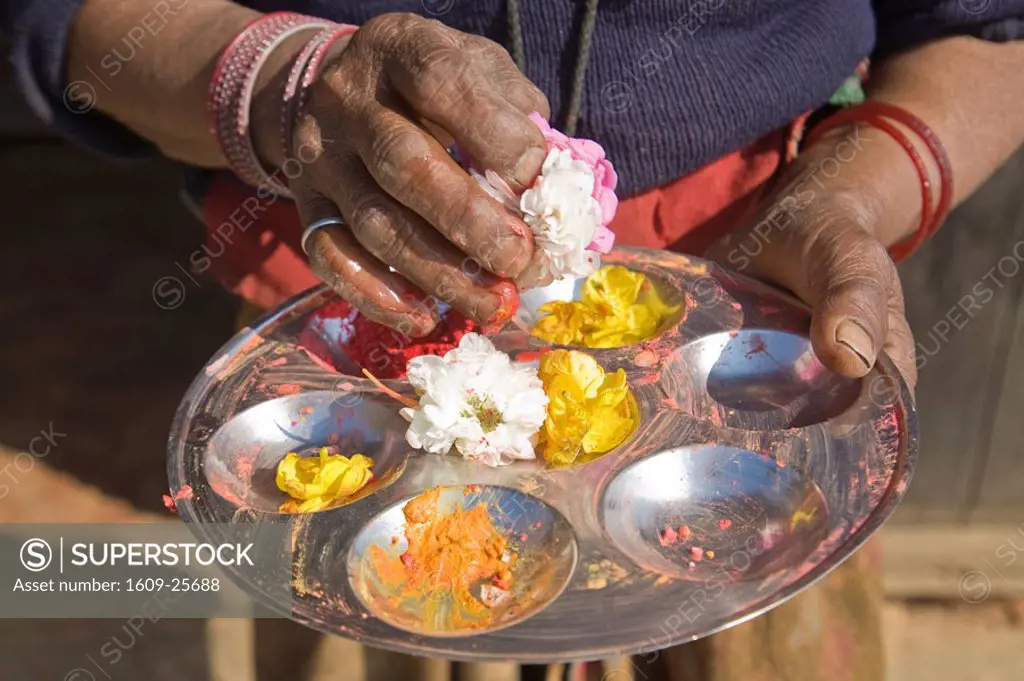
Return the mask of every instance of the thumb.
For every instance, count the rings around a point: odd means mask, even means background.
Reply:
[[[820,231],[804,249],[806,260],[804,277],[782,275],[780,284],[794,288],[812,307],[811,340],[816,353],[825,366],[845,376],[858,377],[865,375],[872,369],[889,336],[890,300],[894,294],[899,297],[899,284],[895,267],[884,247],[874,236],[853,224],[848,229]]]
[[[886,344],[892,311],[902,318],[902,299],[895,267],[884,247],[873,235],[853,220],[817,214],[813,226],[795,224],[765,236],[753,231],[734,235],[712,249],[708,256],[720,261],[725,252],[735,252],[738,241],[756,241],[756,256],[743,259],[741,272],[789,290],[812,307],[811,341],[817,357],[830,370],[848,377],[862,377],[870,371]]]

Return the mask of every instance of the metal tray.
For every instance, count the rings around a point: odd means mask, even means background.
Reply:
[[[345,374],[335,371],[296,342],[314,314],[334,296],[322,287],[303,294],[235,336],[194,380],[177,412],[169,441],[168,469],[172,491],[190,485],[193,493],[177,502],[178,511],[200,539],[209,539],[203,523],[287,523],[291,529],[294,576],[291,602],[275,602],[258,577],[231,576],[259,600],[310,627],[388,649],[467,660],[566,661],[653,650],[703,637],[754,617],[800,592],[848,558],[890,515],[906,491],[917,457],[917,427],[913,404],[902,378],[885,356],[867,378],[852,381],[827,371],[815,357],[808,338],[809,312],[784,293],[700,259],[658,251],[618,249],[604,259],[645,273],[669,301],[686,302],[686,312],[653,340],[637,346],[589,351],[606,370],[626,369],[642,415],[639,429],[620,447],[598,460],[568,469],[545,470],[539,460],[494,469],[462,460],[410,451],[396,403],[381,394],[351,366]],[[403,504],[427,488],[448,485],[444,499],[469,505],[488,500],[500,525],[511,533],[521,552],[513,600],[495,613],[493,626],[483,630],[426,631],[419,615],[387,600],[367,574],[365,555],[372,543],[387,547],[401,531]],[[276,509],[286,497],[273,486],[276,464],[289,451],[310,451],[327,444],[374,457],[376,481],[350,504],[306,515],[286,515]],[[498,347],[528,362],[545,345],[510,324],[492,337]],[[567,281],[523,294],[520,315],[528,324],[544,300],[575,297],[581,282]],[[662,531],[687,525],[691,538],[663,546]],[[343,349],[334,347],[333,365],[346,368]],[[391,381],[392,388],[409,391],[403,382]]]

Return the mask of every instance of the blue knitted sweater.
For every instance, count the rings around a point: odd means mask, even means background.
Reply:
[[[1024,0],[602,0],[598,8],[577,133],[604,144],[621,177],[620,194],[626,196],[672,181],[824,104],[864,57],[877,57],[938,36],[966,33],[994,41],[1024,37]],[[9,35],[18,82],[35,110],[61,132],[88,146],[123,156],[152,150],[148,145],[102,114],[76,115],[63,106],[65,43],[69,23],[81,0],[0,0],[0,29]],[[584,5],[578,0],[519,0],[519,16],[524,38],[525,74],[549,96],[556,126],[567,108]],[[243,3],[261,11],[291,10],[356,24],[381,13],[399,11],[430,15],[458,29],[487,36],[508,46],[506,0],[252,0]],[[179,6],[188,0],[167,0]]]

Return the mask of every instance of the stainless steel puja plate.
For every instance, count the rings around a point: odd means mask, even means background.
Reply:
[[[685,311],[649,343],[613,349],[588,350],[607,371],[625,368],[641,413],[640,426],[622,446],[594,461],[567,469],[545,470],[540,460],[493,469],[452,456],[429,455],[409,449],[397,403],[377,391],[335,345],[328,364],[299,344],[319,309],[336,298],[322,287],[302,295],[232,338],[195,380],[179,408],[170,437],[168,469],[172,491],[190,485],[193,493],[177,501],[178,511],[200,539],[208,539],[202,522],[285,523],[291,530],[295,579],[290,602],[276,602],[258,580],[233,574],[252,595],[308,626],[388,649],[460,659],[515,659],[525,662],[562,661],[653,650],[712,634],[776,606],[822,577],[851,555],[888,517],[905,494],[917,455],[916,417],[903,380],[885,356],[867,378],[853,381],[830,372],[817,360],[808,338],[809,312],[789,296],[699,259],[664,252],[618,249],[604,260],[645,273],[669,302],[685,303]],[[496,608],[488,628],[436,628],[416,605],[387,597],[367,561],[369,547],[377,544],[394,555],[405,550],[402,508],[407,501],[433,486],[445,486],[444,503],[468,507],[485,500],[496,523],[519,552],[511,600]],[[302,516],[277,512],[286,497],[273,484],[277,463],[290,451],[313,453],[326,444],[345,454],[362,452],[375,460],[375,481],[351,503]],[[491,337],[498,347],[525,362],[546,345],[511,323]],[[581,282],[566,281],[522,294],[521,319],[530,324],[543,301],[578,296]],[[392,388],[411,394],[404,381],[387,381]]]

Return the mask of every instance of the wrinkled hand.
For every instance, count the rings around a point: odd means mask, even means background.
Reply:
[[[506,51],[486,38],[465,34],[414,15],[387,14],[367,22],[325,69],[311,90],[309,106],[294,130],[295,149],[313,149],[315,158],[292,184],[303,223],[339,215],[347,224],[316,231],[308,244],[313,271],[368,317],[415,337],[428,333],[439,319],[437,300],[484,324],[507,311],[509,280],[528,283],[535,260],[531,230],[486,193],[445,151],[455,141],[480,169],[494,170],[517,193],[531,185],[546,155],[543,135],[527,117],[531,112],[549,113],[546,97],[519,72]]]
[[[905,316],[903,295],[897,271],[883,244],[873,235],[873,227],[880,218],[871,198],[857,191],[852,168],[842,182],[830,183],[815,171],[822,157],[820,151],[801,157],[749,227],[731,234],[714,245],[708,255],[726,266],[789,290],[812,307],[811,341],[816,354],[826,367],[844,376],[860,377],[868,373],[883,350],[893,360],[913,391],[916,380],[913,337]]]

